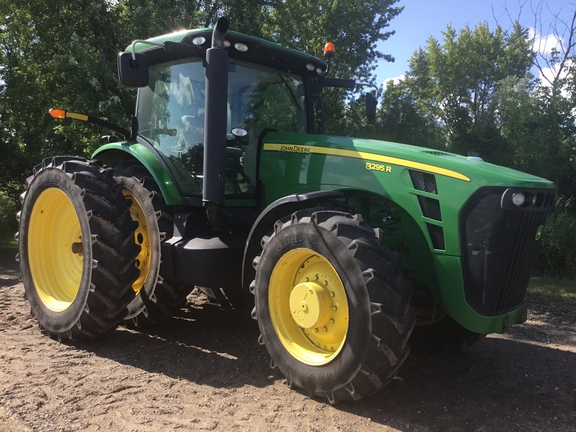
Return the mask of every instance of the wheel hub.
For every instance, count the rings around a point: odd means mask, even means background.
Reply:
[[[349,314],[346,291],[337,271],[323,255],[306,248],[296,248],[285,253],[277,262],[270,278],[268,297],[272,323],[280,341],[289,353],[301,362],[311,365],[318,366],[328,363],[335,359],[345,344],[348,328]]]
[[[308,329],[312,328],[317,329],[324,327],[329,323],[332,313],[333,303],[329,291],[320,285],[314,282],[304,282],[295,286],[290,295],[290,305],[293,319],[301,328]]]

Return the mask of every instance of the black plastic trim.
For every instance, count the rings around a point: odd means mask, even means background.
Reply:
[[[550,211],[554,203],[555,190],[534,189],[522,188],[509,188],[504,191],[500,203],[501,208],[505,210],[515,211],[546,212]],[[525,197],[526,200],[524,204],[520,206],[516,206],[512,201],[512,197],[521,192]]]

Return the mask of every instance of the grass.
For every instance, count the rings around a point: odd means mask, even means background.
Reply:
[[[18,246],[16,241],[14,240],[13,235],[8,235],[0,237],[0,256],[15,256],[17,252],[17,248]]]
[[[563,304],[566,306],[576,307],[576,281],[566,280],[561,280],[546,278],[531,278],[528,288],[527,295],[530,298],[547,303],[556,303]]]

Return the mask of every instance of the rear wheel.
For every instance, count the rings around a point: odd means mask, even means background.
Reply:
[[[128,327],[139,329],[144,329],[172,316],[180,308],[186,304],[186,297],[191,291],[193,287],[179,282],[164,280],[161,274],[161,242],[172,237],[173,233],[173,217],[169,208],[166,204],[157,184],[144,167],[136,161],[124,161],[114,164],[114,175],[123,187],[123,193],[132,203],[130,210],[133,219],[139,224],[135,234],[135,242],[141,246],[141,252],[136,262],[141,274],[135,284],[136,297],[129,306],[129,312],[125,319]]]
[[[35,168],[34,175],[27,180],[27,190],[22,197],[22,209],[20,213],[19,250],[22,278],[27,298],[41,328],[57,339],[79,340],[95,337],[118,325],[128,312],[127,306],[136,296],[132,286],[139,275],[135,263],[140,248],[134,243],[134,232],[136,225],[130,216],[130,203],[124,197],[110,169],[104,169],[100,163],[72,157],[56,157],[47,159]]]
[[[374,231],[365,224],[360,216],[336,211],[310,211],[305,209],[277,222],[273,233],[263,239],[263,253],[255,260],[256,278],[251,288],[255,296],[254,316],[258,321],[262,340],[271,355],[273,366],[277,366],[286,377],[288,384],[303,389],[308,395],[326,397],[331,404],[344,399],[360,399],[378,390],[393,378],[409,353],[408,340],[415,320],[409,310],[411,287],[399,273],[394,252],[379,243]]]

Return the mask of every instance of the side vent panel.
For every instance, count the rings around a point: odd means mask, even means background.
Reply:
[[[426,223],[432,243],[434,249],[445,250],[445,243],[443,231],[442,227]]]
[[[414,189],[434,195],[438,195],[438,190],[435,175],[415,170],[409,170],[410,177],[413,184]],[[442,223],[442,218],[440,205],[440,201],[435,198],[425,196],[417,195],[418,200],[423,216]],[[445,250],[445,239],[442,227],[426,222],[426,226],[434,249],[441,250]]]
[[[432,174],[421,172],[422,171],[409,170],[410,175],[413,185],[415,189],[419,190],[433,194],[438,194],[437,186],[435,176]]]
[[[442,219],[439,200],[422,196],[418,196],[418,200],[421,206],[422,212],[425,217],[439,221],[442,221]]]

